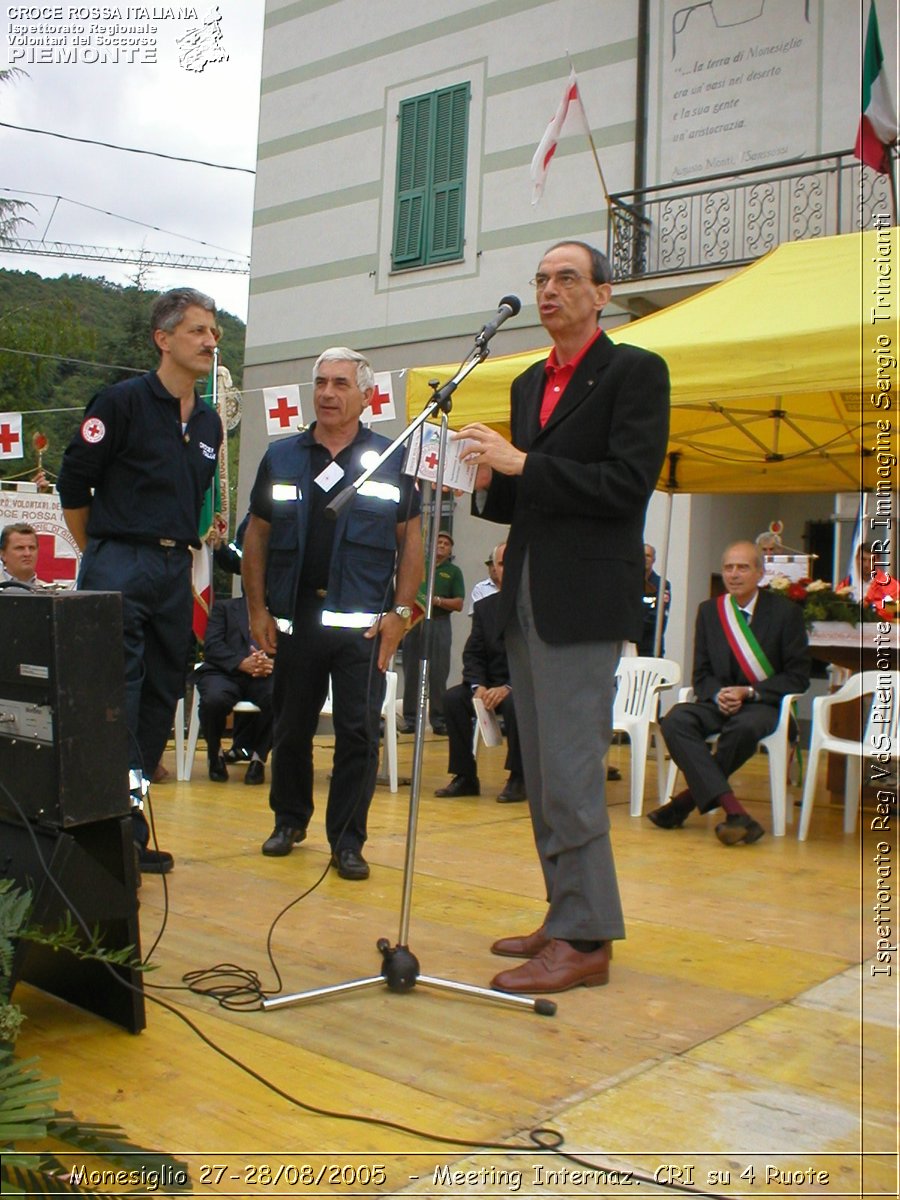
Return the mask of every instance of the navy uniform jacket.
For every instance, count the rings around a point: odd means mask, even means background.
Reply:
[[[397,525],[419,514],[420,502],[413,478],[402,473],[403,448],[397,450],[337,516],[325,607],[336,613],[376,613],[389,610],[393,603],[393,580],[397,551]],[[311,469],[311,451],[316,444],[311,429],[271,444],[260,465],[250,498],[250,512],[270,524],[266,571],[267,608],[276,617],[291,618],[294,613],[306,539],[312,488],[317,487]],[[390,441],[361,425],[352,445],[351,464],[331,494],[336,497],[344,486],[351,484],[363,471],[362,457],[368,452],[382,453]]]
[[[501,590],[500,623],[504,628],[512,612],[527,550],[530,569],[529,581],[537,633],[547,643],[560,644],[605,640],[639,640],[643,623],[644,523],[646,508],[664,462],[668,435],[669,386],[667,365],[659,356],[639,348],[615,344],[604,334],[587,351],[543,430],[539,426],[539,413],[545,384],[544,361],[533,365],[513,382],[511,392],[511,433],[514,446],[529,453],[522,476],[505,476],[495,471],[480,516],[511,525],[504,562],[504,582]]]
[[[155,371],[102,389],[88,404],[83,422],[65,452],[57,484],[63,509],[90,507],[87,532],[93,539],[155,540],[166,538],[199,548],[198,523],[204,496],[213,479],[223,434],[220,416],[199,398],[183,432],[179,400],[165,389]]]
[[[800,607],[765,588],[759,590],[750,628],[772,665],[775,673],[768,679],[752,684],[761,702],[778,708],[784,695],[805,692],[809,684],[810,666],[807,636]],[[715,600],[706,600],[699,606],[695,630],[694,664],[692,681],[697,701],[711,701],[721,687],[750,685],[731,651],[720,621]]]

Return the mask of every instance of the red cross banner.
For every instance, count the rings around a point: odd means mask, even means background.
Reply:
[[[368,424],[394,419],[396,415],[392,386],[391,372],[375,373],[375,389],[368,407],[363,413],[362,419]]]
[[[0,459],[15,459],[24,457],[24,452],[22,436],[22,413],[0,413]]]
[[[262,389],[265,410],[267,433],[272,437],[300,431],[304,425],[301,405],[299,384],[291,384],[278,387],[266,387]]]
[[[0,487],[0,528],[11,523],[23,522],[32,526],[37,533],[39,550],[36,572],[38,579],[45,584],[74,587],[80,560],[77,544],[66,526],[58,495],[54,492],[41,492],[32,484],[13,484]]]

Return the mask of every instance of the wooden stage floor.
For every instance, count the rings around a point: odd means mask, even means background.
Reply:
[[[614,843],[629,935],[616,949],[609,987],[563,993],[553,1018],[422,987],[403,995],[381,986],[299,1007],[233,1012],[182,988],[182,975],[227,962],[257,973],[266,992],[280,987],[267,957],[267,935],[280,913],[270,944],[286,993],[378,974],[377,939],[398,940],[409,788],[394,795],[379,787],[370,817],[369,882],[349,883],[330,871],[320,809],[305,843],[286,859],[264,859],[258,849],[271,828],[266,787],[243,787],[241,767],[224,786],[208,782],[202,745],[191,783],[170,779],[152,790],[160,843],[176,854],[176,869],[165,879],[145,877],[140,894],[143,947],[158,968],[146,976],[148,1027],[137,1037],[23,984],[15,997],[28,1016],[17,1048],[61,1080],[60,1106],[87,1120],[114,1122],[138,1145],[174,1154],[190,1169],[189,1195],[281,1196],[376,1195],[559,1197],[648,1195],[881,1197],[897,1195],[897,954],[889,954],[891,973],[876,973],[877,928],[871,916],[880,884],[891,892],[891,946],[896,947],[897,832],[873,834],[865,811],[862,834],[842,835],[840,811],[819,797],[808,842],[768,836],[752,847],[724,848],[713,835],[714,818],[693,818],[683,830],[666,832],[628,814],[628,746],[611,750],[623,780],[609,785]],[[446,781],[446,741],[428,735],[408,941],[425,974],[485,986],[502,963],[488,952],[492,939],[539,926],[544,907],[525,805],[494,802],[504,780],[502,749],[480,751],[481,798],[439,801],[432,791]],[[767,830],[771,826],[765,759],[744,769],[735,788]],[[324,799],[331,741],[321,737],[317,754],[317,793]],[[569,1159],[535,1145],[532,1132],[555,1130]],[[412,737],[400,737],[400,774],[411,770]],[[877,843],[887,840],[890,873],[877,875]],[[648,769],[646,808],[654,804],[655,771]],[[206,1040],[154,997],[192,1021]]]

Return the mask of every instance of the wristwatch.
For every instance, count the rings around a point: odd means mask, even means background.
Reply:
[[[394,607],[393,612],[406,622],[410,621],[413,611],[411,607],[407,605],[399,605]]]

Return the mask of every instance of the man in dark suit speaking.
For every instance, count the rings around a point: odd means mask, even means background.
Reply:
[[[598,327],[598,316],[612,295],[607,257],[583,242],[569,241],[553,246],[542,258],[534,280],[539,316],[554,344],[549,357],[518,376],[511,388],[511,442],[485,424],[470,424],[455,436],[470,440],[464,456],[479,463],[474,509],[487,519],[510,524],[498,621],[505,634],[532,822],[549,904],[543,925],[531,935],[502,938],[491,947],[494,953],[530,960],[495,977],[491,986],[509,992],[557,992],[581,984],[592,986],[607,983],[612,941],[625,936],[605,802],[605,755],[610,743],[615,671],[623,640],[638,641],[643,623],[643,528],[647,505],[664,460],[668,433],[669,384],[666,364],[652,352],[613,343]]]
[[[782,696],[807,690],[810,672],[807,636],[800,607],[760,586],[764,571],[760,550],[754,543],[741,541],[726,548],[722,562],[722,576],[727,594],[699,605],[695,634],[693,685],[696,701],[675,705],[660,723],[669,752],[684,774],[688,786],[665,805],[646,814],[661,829],[679,828],[694,807],[703,813],[722,806],[727,818],[716,826],[716,835],[724,845],[751,844],[763,836],[764,828],[747,813],[730,788],[729,777],[756,752],[758,741],[776,729]],[[712,753],[705,739],[712,734],[720,735]]]

